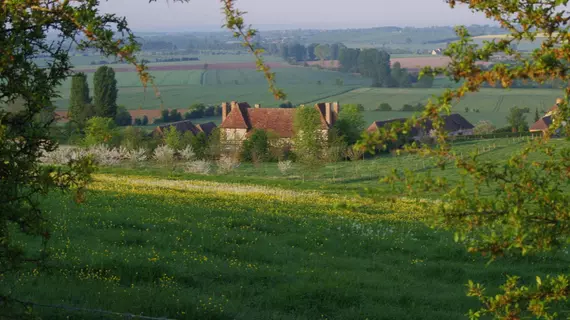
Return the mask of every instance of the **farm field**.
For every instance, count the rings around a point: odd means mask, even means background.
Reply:
[[[550,108],[561,94],[561,90],[541,89],[511,89],[507,90],[497,89],[482,89],[480,92],[468,95],[458,103],[454,104],[453,112],[458,113],[474,124],[481,120],[489,120],[498,127],[506,125],[506,117],[511,107],[517,106],[529,108],[531,112],[526,116],[529,123],[533,122],[535,109],[538,108],[540,115]],[[362,103],[366,110],[365,116],[367,123],[372,121],[403,117],[409,117],[412,113],[399,111],[383,112],[372,111],[381,103],[389,103],[395,111],[401,109],[404,104],[426,103],[431,96],[441,94],[442,89],[411,89],[389,88],[361,88],[332,97],[329,100],[338,101],[342,104]],[[469,107],[469,113],[464,109]],[[478,114],[474,109],[480,109]]]
[[[184,109],[195,103],[217,104],[223,101],[241,100],[270,106],[279,104],[267,89],[266,81],[262,74],[251,68],[246,69],[170,70],[152,71],[165,108],[175,108]],[[369,85],[370,80],[358,76],[331,71],[300,67],[275,68],[278,84],[288,95],[288,99],[295,104],[324,99],[360,87]],[[160,107],[161,100],[157,99],[151,87],[145,93],[136,72],[116,72],[119,90],[118,104],[123,105],[130,109],[156,109]],[[61,99],[56,102],[59,110],[65,110],[68,106],[71,81],[67,80],[61,87]],[[93,74],[88,72],[88,82],[92,91]],[[339,86],[335,83],[339,78],[343,80],[343,85]]]
[[[505,257],[487,266],[487,260],[467,253],[464,247],[454,242],[451,234],[426,228],[421,221],[425,218],[413,199],[399,198],[394,204],[385,200],[386,193],[378,193],[378,198],[362,192],[361,182],[375,174],[377,178],[367,183],[379,185],[377,177],[399,162],[399,157],[386,156],[377,159],[356,162],[363,174],[358,178],[352,164],[341,163],[320,168],[312,180],[301,182],[297,168],[288,176],[281,175],[273,163],[262,169],[247,166],[229,175],[200,176],[174,173],[169,169],[106,169],[96,176],[84,205],[75,205],[68,196],[57,193],[50,194],[44,204],[52,223],[51,259],[47,267],[20,274],[13,294],[21,300],[158,317],[182,319],[459,319],[478,304],[465,296],[465,284],[468,280],[481,281],[492,287],[505,281],[507,271],[532,281],[535,276],[566,271],[570,258],[564,251],[548,257]],[[520,140],[499,139],[458,144],[456,150],[472,150],[494,143],[497,147],[483,156],[496,160],[520,147]],[[42,315],[42,319],[102,319],[98,313],[34,307],[33,311]],[[338,167],[336,180],[330,180],[334,165]],[[419,159],[406,159],[405,164],[412,166]]]

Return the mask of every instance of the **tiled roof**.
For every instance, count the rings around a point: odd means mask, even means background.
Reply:
[[[250,108],[247,103],[240,103],[238,108],[234,107],[228,114],[226,118],[219,127],[227,129],[244,129],[248,130],[248,136],[255,129],[260,129],[274,132],[283,138],[290,138],[294,136],[294,117],[296,110],[295,108]],[[319,111],[322,129],[330,128],[326,121],[326,103],[315,104],[315,108]],[[337,117],[335,112],[331,109],[333,122]]]
[[[531,126],[529,130],[532,132],[535,131],[547,131],[552,123],[552,118],[551,116],[547,116],[540,119]]]
[[[204,123],[196,125],[196,127],[199,131],[203,132],[207,135],[208,135],[217,127],[215,123],[211,122],[206,122],[208,123]]]
[[[251,125],[251,128],[265,130],[274,132],[283,138],[290,138],[294,136],[294,119],[295,109],[284,108],[286,109],[278,108],[256,108],[247,110],[247,116]]]
[[[185,133],[185,132],[189,131],[194,135],[198,134],[200,132],[198,128],[189,120],[184,120],[186,121],[181,121],[162,125],[158,126],[155,130],[155,132],[162,133],[166,130],[173,126],[178,131],[181,133]]]
[[[243,129],[250,129],[249,123],[246,118],[249,105],[246,103],[239,103],[238,108],[230,110],[230,111],[226,118],[221,125],[222,128]]]

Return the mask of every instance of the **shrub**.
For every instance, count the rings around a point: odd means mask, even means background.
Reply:
[[[494,132],[495,132],[496,128],[491,122],[486,120],[483,120],[478,122],[473,131],[473,133],[477,135],[490,134]]]
[[[110,148],[104,144],[101,144],[90,147],[87,152],[92,155],[95,161],[101,165],[106,166],[111,166],[115,165],[120,164],[121,160],[125,159],[128,155],[128,151],[124,148],[120,149]],[[125,154],[121,154],[122,151]]]
[[[182,120],[182,116],[180,112],[177,111],[177,109],[173,109],[172,111],[171,109],[168,119],[168,121],[171,122],[181,121]]]
[[[115,117],[115,123],[119,126],[128,126],[132,125],[132,118],[131,114],[127,111],[125,107],[120,107]]]
[[[262,130],[255,130],[251,136],[245,141],[242,146],[241,159],[244,161],[260,161],[262,162],[268,160],[269,156],[269,140],[266,131]]]
[[[142,120],[140,118],[136,118],[134,121],[134,125],[138,126],[142,125]]]
[[[194,151],[193,150],[191,145],[187,145],[186,147],[179,152],[179,154],[182,159],[187,161],[194,160],[196,155]]]
[[[110,118],[94,117],[87,121],[86,132],[84,143],[87,146],[91,146],[101,144],[107,144],[112,143],[117,134],[114,121]]]
[[[377,109],[379,111],[392,111],[392,106],[391,108],[390,104],[386,103],[381,103]]]
[[[162,164],[167,164],[173,162],[175,153],[173,149],[170,147],[166,145],[160,145],[154,150],[153,155],[154,160]]]
[[[128,154],[128,159],[132,162],[138,163],[139,162],[143,162],[147,160],[148,159],[147,154],[147,150],[143,148],[137,148],[139,149],[134,149],[129,151]]]
[[[287,160],[283,161],[279,161],[278,164],[278,168],[280,172],[284,175],[285,175],[292,169],[293,163],[291,160]]]
[[[124,129],[121,145],[125,146],[128,149],[136,149],[142,146],[144,141],[144,135],[143,131],[139,128],[138,128],[130,126]]]
[[[149,121],[148,116],[144,115],[142,119],[142,125],[145,126],[149,124]]]
[[[294,108],[293,104],[289,101],[286,101],[282,103],[279,106],[279,108]]]
[[[181,143],[181,138],[182,138],[180,133],[174,126],[170,126],[169,128],[165,130],[163,138],[164,138],[164,144],[176,151],[176,150],[180,150],[182,146]]]
[[[186,163],[184,170],[188,173],[200,174],[204,174],[206,175],[210,173],[211,171],[211,164],[209,161],[201,160],[195,160],[197,161],[193,161]]]
[[[162,110],[161,113],[160,121],[163,123],[165,123],[169,122],[170,117],[169,112],[168,110]]]
[[[222,155],[218,161],[217,160],[218,172],[223,173],[228,173],[234,170],[238,167],[239,167],[240,163],[236,157],[234,157],[227,155]]]

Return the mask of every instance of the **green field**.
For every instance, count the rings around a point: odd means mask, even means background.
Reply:
[[[479,93],[469,94],[463,99],[454,105],[452,112],[461,114],[467,119],[474,124],[481,120],[488,120],[499,127],[506,125],[506,118],[510,109],[515,106],[528,107],[532,112],[526,116],[529,123],[533,122],[536,107],[541,115],[549,109],[561,94],[561,90],[541,89],[482,89]],[[371,112],[381,103],[389,103],[394,110],[399,110],[405,104],[425,103],[431,97],[442,93],[443,89],[436,88],[432,89],[366,88],[362,88],[330,98],[330,100],[338,101],[342,104],[357,103],[363,104],[366,110],[365,117],[367,122],[411,116],[409,112],[394,111],[390,112]],[[469,112],[465,112],[465,108],[469,108]],[[479,114],[473,110],[478,108]]]
[[[507,274],[517,274],[530,281],[534,276],[566,271],[570,258],[564,251],[550,257],[506,257],[486,266],[487,260],[468,254],[461,245],[454,243],[449,233],[429,229],[420,222],[424,217],[413,200],[399,199],[393,206],[382,198],[389,195],[389,188],[380,186],[377,178],[398,164],[422,171],[417,158],[386,156],[373,160],[326,165],[314,171],[302,182],[298,166],[287,176],[280,175],[274,163],[257,168],[246,164],[232,174],[219,176],[195,176],[161,168],[107,169],[95,177],[85,204],[76,206],[68,196],[52,193],[44,203],[52,225],[51,258],[47,266],[18,274],[12,294],[19,299],[39,303],[181,319],[459,319],[478,303],[465,296],[465,283],[471,279],[493,287],[504,282]],[[456,145],[459,152],[495,145],[495,149],[483,156],[488,159],[498,159],[521,147],[521,141],[503,139]],[[100,313],[36,307],[32,310],[44,319],[105,319]],[[363,186],[382,188],[372,196],[363,192]],[[0,279],[0,293],[8,288],[1,282],[15,280],[11,277]],[[22,238],[30,247],[35,242]]]
[[[267,89],[267,83],[262,74],[254,70],[246,69],[235,70],[191,70],[157,71],[152,72],[166,108],[186,108],[195,103],[217,104],[223,101],[241,100],[273,107],[278,103]],[[284,89],[288,95],[288,99],[295,104],[300,104],[308,101],[319,100],[363,86],[369,85],[370,80],[357,76],[331,71],[300,67],[275,69],[278,86]],[[150,88],[146,95],[135,72],[122,72],[116,74],[119,89],[118,104],[123,105],[130,109],[155,109],[160,107],[160,102]],[[56,102],[59,109],[67,109],[69,95],[70,79],[62,85],[61,92],[62,98]],[[87,75],[91,90],[93,73]],[[340,86],[335,83],[338,78],[343,79],[344,84]]]

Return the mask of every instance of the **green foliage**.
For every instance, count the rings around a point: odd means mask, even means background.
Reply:
[[[142,121],[142,125],[145,126],[149,124],[149,121],[148,116],[144,115]]]
[[[266,131],[262,130],[254,130],[250,137],[243,142],[242,149],[240,154],[242,161],[253,162],[264,162],[270,160],[270,148],[269,139]]]
[[[455,240],[467,246],[469,251],[489,255],[493,260],[511,253],[525,255],[546,252],[567,246],[570,236],[570,194],[567,189],[570,176],[570,148],[550,138],[554,135],[570,137],[570,126],[562,126],[570,118],[569,91],[564,89],[564,98],[560,100],[550,128],[542,135],[528,141],[523,149],[505,157],[505,161],[488,160],[475,151],[469,156],[458,155],[450,150],[441,115],[450,112],[456,101],[488,84],[508,87],[516,80],[542,82],[554,79],[569,83],[568,62],[570,54],[566,44],[570,34],[570,28],[567,23],[566,0],[547,0],[540,3],[525,0],[505,1],[489,0],[481,1],[457,0],[448,2],[452,8],[459,4],[468,4],[472,10],[483,13],[509,30],[509,35],[493,41],[486,41],[483,46],[476,45],[465,27],[456,28],[459,40],[449,44],[445,53],[452,61],[447,68],[424,68],[424,75],[444,75],[460,82],[459,88],[446,90],[441,96],[432,99],[418,118],[409,119],[403,126],[377,135],[369,135],[360,143],[364,147],[381,145],[410,128],[430,121],[435,129],[432,133],[437,142],[436,148],[409,146],[406,151],[419,153],[424,156],[435,156],[438,160],[438,168],[443,169],[453,166],[463,174],[459,181],[451,181],[429,174],[421,177],[398,170],[385,180],[413,194],[437,191],[444,194],[438,203],[427,205],[433,226],[455,231]],[[568,300],[567,276],[562,275],[543,282],[537,277],[537,288],[519,285],[516,278],[509,278],[499,294],[487,296],[480,285],[469,283],[470,295],[478,297],[482,304],[480,309],[469,313],[471,320],[486,316],[496,319],[556,318],[560,309],[565,310]],[[512,130],[522,132],[528,129],[525,114],[529,112],[528,108],[513,107],[507,119]],[[528,55],[521,55],[513,46],[525,41],[537,41],[541,44]],[[487,61],[499,54],[510,56],[510,62],[497,62],[490,68],[479,68],[480,61]]]
[[[338,120],[335,124],[338,134],[343,137],[347,145],[352,145],[358,141],[363,131],[366,124],[363,117],[363,112],[364,110],[362,105],[348,104],[349,105],[344,105],[340,111]]]
[[[174,126],[170,126],[168,129],[164,130],[163,136],[164,144],[176,151],[180,150],[183,147],[182,142],[182,135]]]
[[[180,112],[179,113],[177,109],[172,109],[170,112],[168,119],[169,122],[175,122],[180,121],[182,120],[182,116]]]
[[[83,72],[72,75],[71,82],[69,113],[70,120],[74,122],[81,128],[83,128],[88,118],[92,117],[94,114],[94,110],[91,104],[91,100],[86,76]]]
[[[391,67],[391,74],[392,80],[390,86],[393,87],[407,88],[411,87],[410,75],[408,73],[407,69],[403,68],[401,68],[401,64],[399,62],[395,62]]]
[[[534,120],[535,122],[539,121],[541,117],[539,113],[538,108],[536,108],[535,111],[535,115]]]
[[[294,125],[295,135],[294,139],[295,153],[298,161],[307,166],[312,167],[316,166],[321,158],[325,146],[326,138],[323,133],[323,124],[322,124],[319,112],[312,106],[301,106],[295,111]]]
[[[510,109],[510,113],[507,117],[507,121],[513,132],[520,132],[527,131],[528,129],[528,125],[526,117],[526,113],[528,113],[528,108],[524,109],[525,108],[522,109],[518,107],[514,107]]]
[[[390,56],[387,52],[374,49],[363,49],[358,56],[358,69],[361,75],[372,79],[372,87],[388,87],[392,81],[390,66]]]
[[[88,120],[86,125],[85,132],[84,144],[87,146],[91,146],[101,144],[115,144],[118,137],[118,132],[116,129],[115,121],[111,118],[93,117]]]
[[[199,132],[198,134],[192,137],[191,142],[192,149],[194,150],[197,159],[206,159],[208,148],[208,138],[204,132]]]
[[[290,101],[286,101],[282,103],[279,106],[279,108],[294,108],[294,106]]]
[[[121,145],[131,150],[136,150],[144,146],[144,133],[142,129],[131,126],[127,126],[123,132],[122,138]]]
[[[401,111],[408,112],[418,112],[423,111],[424,107],[421,103],[415,104],[417,105],[404,104],[401,110]]]
[[[392,106],[391,108],[390,104],[386,103],[381,103],[376,110],[381,111],[392,111]]]
[[[473,133],[477,135],[481,135],[490,134],[494,132],[495,132],[496,128],[491,122],[486,120],[483,120],[476,124],[474,130],[473,128]]]
[[[132,118],[131,114],[127,111],[125,107],[121,106],[120,108],[119,106],[115,119],[115,121],[118,126],[128,126],[132,125]]]
[[[415,85],[416,88],[432,88],[433,86],[434,81],[435,77],[431,74],[427,74],[427,73],[419,77],[417,82]]]
[[[117,96],[118,92],[114,69],[107,66],[101,66],[96,71],[94,75],[94,107],[97,116],[102,117],[115,118],[117,111]]]

